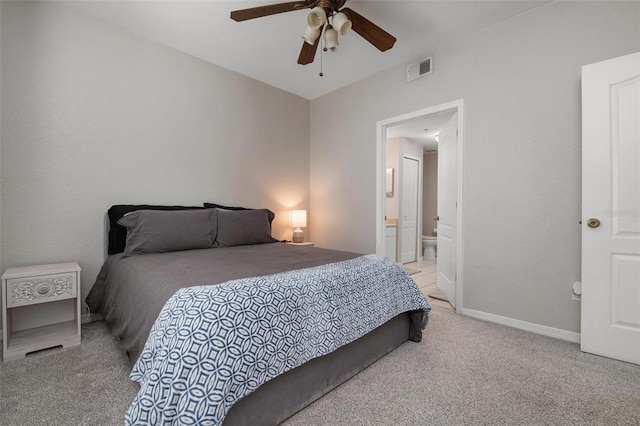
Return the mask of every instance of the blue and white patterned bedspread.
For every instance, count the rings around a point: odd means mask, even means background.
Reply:
[[[371,331],[402,312],[423,310],[422,329],[426,326],[430,306],[417,286],[401,267],[383,256],[367,255],[341,262],[266,276],[230,281],[219,285],[190,287],[179,290],[167,301],[152,329],[143,351],[129,376],[142,386],[126,415],[126,424],[181,425],[220,425],[233,404],[269,380],[314,358],[325,355]]]

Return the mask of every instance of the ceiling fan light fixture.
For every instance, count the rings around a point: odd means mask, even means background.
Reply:
[[[314,7],[308,15],[307,20],[308,25],[312,28],[317,29],[321,28],[326,22],[327,18],[326,11],[321,7]]]
[[[304,9],[311,9],[307,16],[307,26],[302,37],[304,41],[300,50],[297,63],[301,65],[307,65],[313,62],[318,48],[322,44],[326,45],[320,51],[328,50],[327,42],[332,50],[339,44],[337,39],[331,31],[322,38],[322,32],[331,24],[332,28],[340,35],[345,36],[351,29],[381,52],[385,52],[393,47],[396,41],[395,37],[361,15],[348,7],[343,7],[348,0],[297,0],[281,3],[258,6],[245,9],[231,11],[230,18],[238,22]],[[322,60],[322,53],[319,58]]]
[[[320,29],[318,28],[312,28],[311,26],[307,25],[303,34],[302,37],[307,44],[313,45],[320,35]]]
[[[324,40],[325,48],[328,49],[333,50],[339,45],[338,38],[338,32],[331,26],[333,25],[328,25],[324,33]]]
[[[352,23],[346,15],[346,14],[339,12],[334,14],[332,18],[332,23],[333,27],[337,30],[339,34],[343,36],[347,34],[350,30],[352,26]]]

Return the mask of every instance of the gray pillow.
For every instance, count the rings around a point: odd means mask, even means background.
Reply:
[[[217,229],[216,246],[223,247],[269,243],[278,241],[271,236],[271,222],[273,214],[270,210],[266,209],[246,210],[233,210],[215,209],[217,212]]]
[[[201,210],[183,210],[171,211],[149,210],[139,210],[126,214],[117,222],[127,229],[126,243],[124,251],[124,257],[137,254],[156,253],[194,249],[212,248],[216,233],[216,218],[217,212],[211,209],[203,209]]]

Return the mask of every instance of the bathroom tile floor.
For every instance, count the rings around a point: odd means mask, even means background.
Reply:
[[[430,298],[429,293],[438,289],[437,284],[437,260],[426,260],[404,264],[403,266],[420,269],[421,272],[411,275],[411,277],[416,283],[432,306],[437,306],[453,310],[453,307],[447,302],[438,299]]]

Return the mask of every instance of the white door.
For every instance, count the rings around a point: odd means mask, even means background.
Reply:
[[[581,350],[629,362],[640,364],[640,53],[638,53],[582,67],[582,74],[582,171],[583,175],[582,198],[582,275]]]
[[[403,157],[401,212],[402,216],[401,225],[402,229],[401,242],[402,249],[401,254],[401,263],[415,262],[417,259],[417,246],[418,224],[417,220],[418,206],[418,190],[419,168],[419,161],[408,157]]]
[[[437,209],[438,213],[437,238],[437,284],[439,288],[449,301],[451,305],[455,307],[456,287],[456,242],[457,220],[456,202],[457,184],[457,118],[459,114],[455,113],[440,132],[438,142],[438,172]]]

